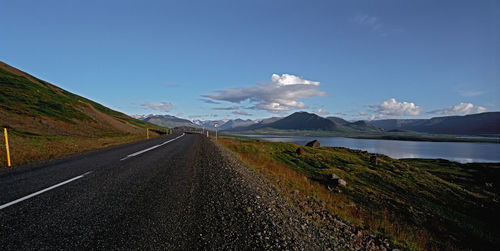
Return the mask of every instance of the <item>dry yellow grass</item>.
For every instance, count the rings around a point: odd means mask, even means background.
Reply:
[[[31,137],[18,135],[11,133],[9,136],[9,145],[12,165],[15,167],[23,164],[60,157],[83,152],[107,147],[136,141],[146,139],[146,135],[133,134],[120,136],[97,137],[93,138],[85,137],[33,136]],[[3,134],[2,135],[2,146],[0,149],[0,167],[4,167],[7,166],[7,161],[5,145]],[[150,137],[157,137],[158,133],[150,132]]]
[[[394,241],[394,242],[411,249],[437,249],[430,245],[431,235],[423,229],[419,229],[409,226],[399,224],[391,214],[387,211],[377,212],[369,212],[356,205],[343,194],[336,192],[331,192],[327,187],[288,167],[275,159],[267,152],[262,142],[251,142],[232,140],[223,138],[218,141],[230,150],[241,160],[255,170],[258,174],[275,187],[276,190],[290,203],[308,216],[320,226],[326,227],[331,225],[330,218],[322,217],[321,212],[327,212],[359,227],[366,233],[376,233],[385,235]],[[380,230],[384,231],[382,234]]]

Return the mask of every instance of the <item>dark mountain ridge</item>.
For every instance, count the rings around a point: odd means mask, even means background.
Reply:
[[[429,119],[390,119],[370,121],[371,124],[386,131],[397,130],[407,130],[419,132],[439,134],[479,135],[482,134],[500,134],[500,112],[487,112],[483,113],[461,116],[456,116],[436,117]]]
[[[292,130],[317,130],[332,131],[346,129],[342,125],[336,122],[326,119],[315,114],[304,112],[296,112],[284,118],[268,124],[265,126],[273,129]]]
[[[350,124],[350,122],[339,117],[335,117],[331,116],[332,117],[326,117],[326,119],[328,119],[339,124],[344,125]]]
[[[293,130],[316,131],[341,132],[368,132],[381,131],[377,128],[364,121],[358,121],[352,123],[337,117],[324,118],[313,113],[303,112],[296,112],[284,118],[275,117],[263,120],[256,124],[250,126],[233,128],[232,131],[241,131],[256,130],[265,128],[279,130]]]
[[[283,118],[272,118],[247,126],[236,127],[228,130],[233,131],[247,131],[263,129],[317,131],[336,132],[359,133],[380,133],[385,132],[398,133],[410,133],[414,132],[418,133],[441,134],[464,135],[495,135],[500,134],[500,112],[490,112],[461,116],[456,116],[436,117],[429,119],[391,119],[368,121],[359,120],[361,121],[350,122],[338,117],[332,117],[324,118],[312,113],[302,112],[297,112]]]

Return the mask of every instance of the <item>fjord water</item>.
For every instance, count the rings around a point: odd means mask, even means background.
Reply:
[[[294,136],[244,135],[246,136],[256,137],[266,141],[277,142],[290,142],[300,145],[304,145],[308,142],[316,139],[320,141],[321,146],[326,146],[343,147],[362,150],[370,152],[383,154],[396,159],[405,158],[439,158],[462,163],[479,162],[500,162],[500,144],[494,143],[447,142],[433,142],[411,141],[384,140],[374,139],[361,139],[337,137],[318,137]]]

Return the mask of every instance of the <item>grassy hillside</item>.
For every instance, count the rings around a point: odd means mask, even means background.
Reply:
[[[6,127],[9,131],[12,161],[16,165],[38,160],[55,157],[82,151],[144,138],[146,128],[161,128],[155,125],[134,119],[122,113],[112,110],[97,103],[64,90],[56,86],[14,68],[0,61],[0,128]],[[0,154],[0,166],[6,166],[5,150],[2,146]]]
[[[500,232],[497,227],[496,215],[500,208],[498,201],[498,185],[500,181],[500,164],[462,164],[440,160],[427,160],[419,159],[397,160],[381,155],[373,155],[366,152],[341,148],[326,147],[316,148],[303,147],[303,153],[299,154],[295,151],[299,146],[289,143],[260,142],[255,140],[245,139],[225,138],[220,141],[242,160],[251,166],[267,180],[271,182],[291,203],[311,217],[316,223],[327,228],[333,224],[322,212],[326,211],[363,229],[367,232],[385,236],[401,246],[411,249],[484,248],[492,248],[500,244]],[[347,186],[337,186],[331,178],[332,173],[347,181]],[[377,156],[377,164],[370,160],[371,156]]]

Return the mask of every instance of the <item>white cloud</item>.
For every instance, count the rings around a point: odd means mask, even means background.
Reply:
[[[236,115],[249,116],[253,115],[251,114],[250,114],[244,111],[238,110],[231,112]]]
[[[371,107],[376,109],[374,114],[372,114],[370,119],[384,118],[396,116],[416,116],[420,115],[422,108],[414,103],[410,102],[400,102],[395,99],[396,98],[392,98],[385,101],[380,104],[372,106]]]
[[[299,109],[307,107],[303,102],[298,101],[298,99],[303,98],[322,96],[326,96],[327,94],[318,90],[319,82],[307,80],[300,77],[288,74],[283,74],[280,76],[276,74],[273,74],[270,82],[257,83],[258,86],[246,87],[239,87],[217,91],[216,93],[207,94],[202,96],[207,98],[235,103],[239,103],[243,101],[248,101],[255,104],[250,108],[260,110],[265,110],[274,113],[279,113],[293,109]]]
[[[318,109],[313,111],[313,113],[314,113],[320,116],[324,116],[330,114],[329,112],[321,108]]]
[[[281,86],[288,85],[298,85],[296,84],[312,85],[319,86],[320,82],[312,81],[303,79],[297,76],[288,74],[283,74],[280,76],[277,74],[272,74],[271,80],[274,83]]]
[[[140,105],[146,107],[147,107],[154,110],[157,110],[165,112],[171,111],[174,108],[172,104],[167,102],[162,102],[160,103],[155,104],[145,103]]]
[[[465,115],[473,113],[481,113],[486,111],[487,110],[485,107],[473,105],[472,103],[459,103],[459,104],[449,107],[442,109],[432,110],[434,111],[429,112],[429,114],[454,115]]]

